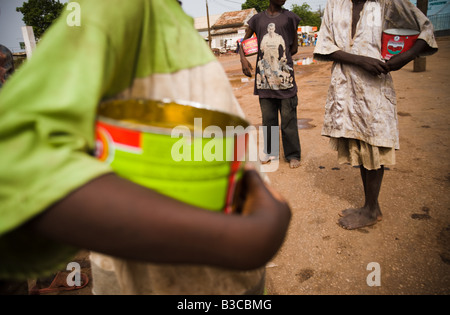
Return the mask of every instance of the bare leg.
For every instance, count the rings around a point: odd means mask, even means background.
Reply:
[[[343,228],[350,229],[355,229],[375,224],[379,220],[381,220],[382,214],[379,206],[378,199],[379,194],[384,173],[384,166],[376,170],[368,170],[361,166],[360,165],[361,176],[363,183],[365,195],[365,203],[363,207],[358,209],[347,209],[342,212],[343,217],[339,219],[339,223]]]
[[[364,190],[365,199],[365,203],[363,208],[367,206],[368,205],[368,201],[370,198],[368,195],[367,178],[366,180],[368,170],[366,169],[361,165],[360,168],[360,172]],[[361,208],[348,208],[339,212],[339,216],[343,217],[356,212],[360,211]],[[377,220],[380,221],[382,220],[382,214],[378,205],[377,216]],[[384,166],[380,166],[383,173],[383,174],[380,175],[383,176],[384,172]]]

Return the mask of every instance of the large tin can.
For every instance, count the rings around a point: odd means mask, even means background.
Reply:
[[[418,31],[407,29],[388,29],[383,32],[382,37],[382,47],[381,54],[383,59],[388,60],[393,56],[407,51],[413,46],[419,35]]]
[[[111,101],[100,104],[96,124],[96,155],[98,159],[110,164],[114,171],[120,176],[176,199],[208,210],[229,212],[233,212],[233,196],[236,185],[242,176],[247,150],[247,128],[250,124],[241,117],[218,111],[203,108],[200,104],[183,102],[138,100],[127,100],[125,101]]]
[[[242,48],[244,52],[245,56],[249,56],[257,54],[258,50],[258,45],[257,38],[256,36],[247,39],[242,42]]]

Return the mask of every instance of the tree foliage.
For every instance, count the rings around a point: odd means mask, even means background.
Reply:
[[[315,26],[319,28],[321,23],[321,14],[319,11],[315,12],[311,11],[311,7],[308,4],[304,3],[300,6],[296,4],[292,5],[291,11],[298,15],[301,18],[300,25],[307,26]]]
[[[33,30],[36,40],[40,38],[46,30],[61,13],[64,7],[64,4],[60,3],[59,0],[28,0],[22,4],[22,7],[17,7],[15,11],[22,13],[23,17],[22,19],[26,26],[33,26]]]
[[[261,12],[265,10],[269,7],[270,1],[271,0],[246,0],[246,2],[241,6],[242,10],[253,8],[255,8],[257,12]]]
[[[307,26],[315,26],[320,27],[321,21],[321,14],[319,11],[315,12],[312,11],[310,6],[306,3],[304,3],[300,6],[295,4],[291,6],[291,11],[298,15],[301,18],[300,25]],[[271,0],[248,0],[242,5],[242,9],[254,8],[259,12],[266,10],[269,6]]]

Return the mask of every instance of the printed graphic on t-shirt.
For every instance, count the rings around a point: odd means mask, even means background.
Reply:
[[[293,87],[293,78],[291,74],[292,68],[287,64],[286,47],[283,37],[276,32],[276,27],[274,23],[270,23],[267,28],[268,32],[263,38],[260,45],[261,56],[257,66],[259,71],[256,76],[257,89],[264,89],[281,90],[288,89]]]

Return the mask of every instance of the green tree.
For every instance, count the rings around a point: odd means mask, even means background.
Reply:
[[[270,1],[271,0],[246,0],[246,2],[241,6],[242,10],[253,8],[255,8],[257,12],[261,12],[265,10],[269,7]]]
[[[59,0],[28,0],[22,4],[22,7],[17,7],[15,11],[22,13],[23,17],[22,19],[26,26],[33,26],[33,31],[36,39],[39,39],[56,18],[60,15],[64,7],[64,4],[60,3]]]
[[[304,3],[300,6],[295,4],[291,6],[291,11],[296,14],[301,18],[300,25],[309,26],[316,26],[319,28],[321,24],[321,11],[313,12],[311,8],[307,3]],[[244,11],[244,9],[255,8],[259,12],[266,10],[269,6],[271,0],[246,0],[246,2],[241,6]]]
[[[319,11],[315,12],[311,11],[311,7],[306,3],[304,3],[300,6],[296,4],[292,5],[291,11],[298,15],[301,18],[300,25],[307,26],[315,26],[319,28],[321,23],[321,14]]]

